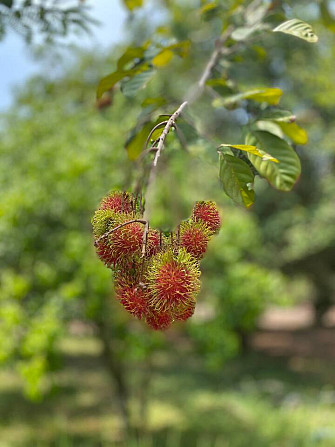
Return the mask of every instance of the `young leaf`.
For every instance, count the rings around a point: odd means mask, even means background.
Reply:
[[[312,27],[307,23],[298,19],[292,19],[284,22],[272,30],[275,32],[280,32],[292,35],[307,41],[311,43],[315,43],[318,41],[318,37],[315,33]]]
[[[266,88],[264,89],[255,89],[233,95],[223,98],[218,98],[213,101],[213,106],[216,107],[228,106],[233,104],[241,100],[246,99],[251,99],[257,102],[261,103],[265,102],[271,105],[277,105],[282,95],[282,90],[278,88]]]
[[[263,150],[259,149],[255,146],[251,145],[236,145],[226,144],[222,144],[218,147],[228,147],[237,149],[248,153],[253,154],[259,157],[263,160],[267,160],[272,161],[278,163],[279,161],[271,155]]]
[[[250,168],[247,163],[240,159],[228,154],[220,154],[220,179],[224,190],[228,196],[238,203],[242,204],[246,207],[250,207],[254,202],[255,195],[252,187],[254,180],[254,176]]]
[[[253,154],[248,154],[248,158],[260,174],[262,176],[268,180],[272,186],[279,190],[286,191],[290,191],[300,176],[301,170],[300,161],[295,151],[290,147],[286,141],[266,131],[255,131],[248,134],[246,138],[246,144],[255,145],[263,150],[268,151],[279,160],[278,164],[267,160],[263,160]]]

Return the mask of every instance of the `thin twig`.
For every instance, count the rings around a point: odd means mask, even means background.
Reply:
[[[158,160],[163,149],[164,148],[165,140],[171,128],[175,126],[175,123],[178,118],[187,104],[187,100],[180,105],[180,106],[171,116],[167,122],[163,131],[160,137],[159,138],[157,146],[157,151],[154,158],[152,166],[153,169],[157,166]],[[151,173],[153,170],[152,168]]]
[[[158,123],[150,132],[147,138],[145,146],[146,148],[149,142],[151,137],[155,130],[166,125],[168,122],[169,121],[165,121]]]
[[[102,240],[107,237],[115,231],[127,225],[134,223],[140,223],[144,225],[147,225],[147,220],[141,219],[132,219],[132,220],[125,222],[113,228],[105,233],[97,239],[95,240],[94,244],[96,247],[98,243]]]
[[[187,99],[190,104],[199,98],[205,88],[207,80],[209,79],[215,66],[216,66],[222,53],[225,43],[231,35],[234,29],[234,28],[231,24],[222,34],[220,38],[216,42],[215,48],[210,57],[200,78],[196,85],[187,93]]]

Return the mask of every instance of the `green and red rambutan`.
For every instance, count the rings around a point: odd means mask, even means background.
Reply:
[[[194,207],[192,216],[194,221],[201,221],[205,223],[211,232],[215,233],[220,229],[221,225],[221,220],[220,215],[218,209],[216,205],[213,201],[201,201],[196,203]]]
[[[108,209],[99,209],[96,210],[92,219],[92,223],[94,238],[98,238],[103,235],[118,224],[120,220],[118,215],[115,211]]]
[[[149,302],[151,307],[155,309],[158,313],[165,312],[173,312],[174,308],[194,300],[200,289],[200,279],[199,281],[200,272],[198,262],[183,247],[176,254],[170,249],[159,253],[152,258],[148,268],[145,280],[150,295]]]
[[[122,212],[127,213],[131,213],[133,210],[133,199],[132,195],[126,192],[117,191],[113,191],[103,198],[100,204],[99,208],[103,210],[109,209],[119,213]]]
[[[181,223],[179,230],[179,243],[181,247],[185,248],[185,250],[197,259],[201,259],[204,255],[207,249],[207,246],[211,236],[211,232],[205,223],[199,220],[195,222],[193,221],[186,221]]]

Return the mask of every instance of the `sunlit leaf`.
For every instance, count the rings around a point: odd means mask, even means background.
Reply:
[[[240,159],[228,154],[220,154],[220,179],[224,190],[228,196],[236,202],[245,206],[249,207],[253,204],[255,195],[253,188],[254,176],[250,168],[247,163]]]
[[[252,145],[237,145],[225,144],[221,144],[218,148],[224,147],[228,147],[237,149],[257,156],[262,158],[262,160],[267,160],[272,161],[278,163],[278,160],[268,153]]]
[[[128,10],[133,11],[133,10],[142,6],[143,6],[144,0],[123,0],[123,1],[125,5],[128,9]]]
[[[281,32],[287,34],[289,34],[309,42],[314,43],[318,41],[318,37],[315,33],[312,27],[307,23],[298,19],[293,19],[282,23],[273,30],[273,32]]]
[[[145,50],[148,48],[145,46],[141,47],[128,47],[126,50],[118,60],[117,64],[117,68],[118,70],[122,70],[125,66],[127,63],[132,62],[136,59],[140,59],[144,56]]]
[[[213,106],[216,107],[228,106],[245,99],[250,99],[260,103],[264,102],[271,105],[275,105],[279,102],[282,95],[282,90],[278,88],[267,88],[263,89],[256,89],[244,92],[226,97],[222,98],[216,98],[213,102]]]
[[[261,159],[261,158],[249,153],[248,157],[261,176],[262,176],[268,180],[272,186],[279,190],[286,191],[290,191],[300,176],[301,170],[300,161],[295,151],[290,147],[286,141],[266,131],[255,131],[248,134],[246,138],[246,144],[255,145],[265,151],[270,152],[273,156],[279,160],[279,163],[274,163],[270,161]]]
[[[278,122],[279,125],[284,133],[296,144],[305,145],[308,141],[308,137],[307,132],[296,123],[294,122],[290,123],[284,122]]]
[[[163,67],[167,65],[173,57],[173,51],[172,51],[168,49],[164,49],[153,58],[152,61],[153,65],[157,67]]]
[[[211,3],[204,4],[200,9],[200,14],[204,14],[216,8],[217,8],[218,5],[217,2],[209,2]]]

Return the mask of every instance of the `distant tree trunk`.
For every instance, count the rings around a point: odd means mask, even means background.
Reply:
[[[149,356],[143,365],[143,368],[140,380],[139,387],[139,411],[140,417],[139,424],[140,422],[139,433],[139,437],[143,436],[147,432],[148,426],[148,416],[149,396],[149,392],[151,380],[152,374],[151,376],[152,369],[151,360]]]
[[[331,245],[314,253],[306,255],[305,257],[289,262],[281,266],[282,271],[287,274],[293,276],[297,274],[302,274],[311,280],[315,288],[316,294],[314,301],[313,299],[314,313],[314,322],[316,326],[321,327],[323,324],[323,318],[325,314],[334,303],[335,287],[335,245]]]
[[[242,355],[246,355],[250,350],[250,346],[249,341],[250,333],[248,333],[242,329],[237,329],[236,332],[239,338],[240,344],[241,353]]]
[[[98,324],[98,334],[103,346],[102,355],[104,362],[116,387],[120,410],[125,432],[128,435],[131,431],[131,424],[128,404],[129,400],[129,392],[125,377],[125,373],[122,362],[117,357],[116,351],[113,343],[113,339],[111,333],[111,328],[107,319],[103,318]]]
[[[319,276],[314,278],[314,282],[316,290],[316,297],[313,304],[314,306],[314,324],[318,327],[322,327],[324,323],[324,317],[325,315],[332,305],[333,301],[333,297],[334,291],[331,282],[331,272],[327,272]]]

